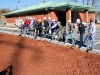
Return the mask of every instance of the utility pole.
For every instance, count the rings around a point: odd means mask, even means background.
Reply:
[[[20,1],[17,1],[17,9],[20,9]]]
[[[28,6],[28,4],[26,4],[26,9]]]

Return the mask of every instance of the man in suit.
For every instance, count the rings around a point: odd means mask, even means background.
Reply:
[[[83,45],[84,47],[83,40],[83,36],[85,32],[85,28],[84,24],[79,20],[81,19],[77,19],[76,23],[77,21],[78,30],[78,34],[80,34],[80,40],[79,47],[80,49]]]

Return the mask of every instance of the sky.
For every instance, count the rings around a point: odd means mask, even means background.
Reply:
[[[18,6],[21,10],[21,8],[26,8],[24,7],[29,6],[37,4],[42,3],[43,0],[0,0],[0,8],[8,8],[12,10],[12,9],[16,9]],[[19,7],[17,3],[18,3],[17,1],[20,1]],[[56,0],[59,1],[67,1],[65,0]],[[52,0],[44,0],[47,1],[54,1]]]

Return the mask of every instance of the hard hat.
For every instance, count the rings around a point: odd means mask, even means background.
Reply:
[[[57,22],[57,24],[60,24],[60,22]]]
[[[55,22],[54,18],[52,21]]]
[[[35,19],[34,17],[33,19]]]
[[[77,19],[76,22],[79,23],[80,21],[80,19]]]
[[[43,18],[46,19],[46,17]]]
[[[32,17],[29,18],[32,19]]]
[[[71,23],[71,20],[68,20],[68,23]]]
[[[40,21],[41,21],[41,19],[37,20]]]
[[[22,22],[22,19],[19,21]]]
[[[51,19],[51,17],[48,17],[48,19]]]

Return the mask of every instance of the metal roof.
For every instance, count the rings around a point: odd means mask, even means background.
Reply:
[[[74,8],[71,10],[77,10],[81,11],[85,10],[89,10],[89,12],[95,12],[98,11],[93,8],[93,7],[86,5],[84,5],[72,2],[61,2],[53,1],[49,1],[51,2],[40,3],[42,4],[35,5],[25,8],[14,11],[4,14],[4,16],[8,16],[16,14],[18,15],[19,14],[27,12],[35,12],[41,10],[39,11],[43,10],[47,10],[46,9],[50,10],[57,9],[65,9],[66,11],[66,8],[70,8],[68,9]]]

